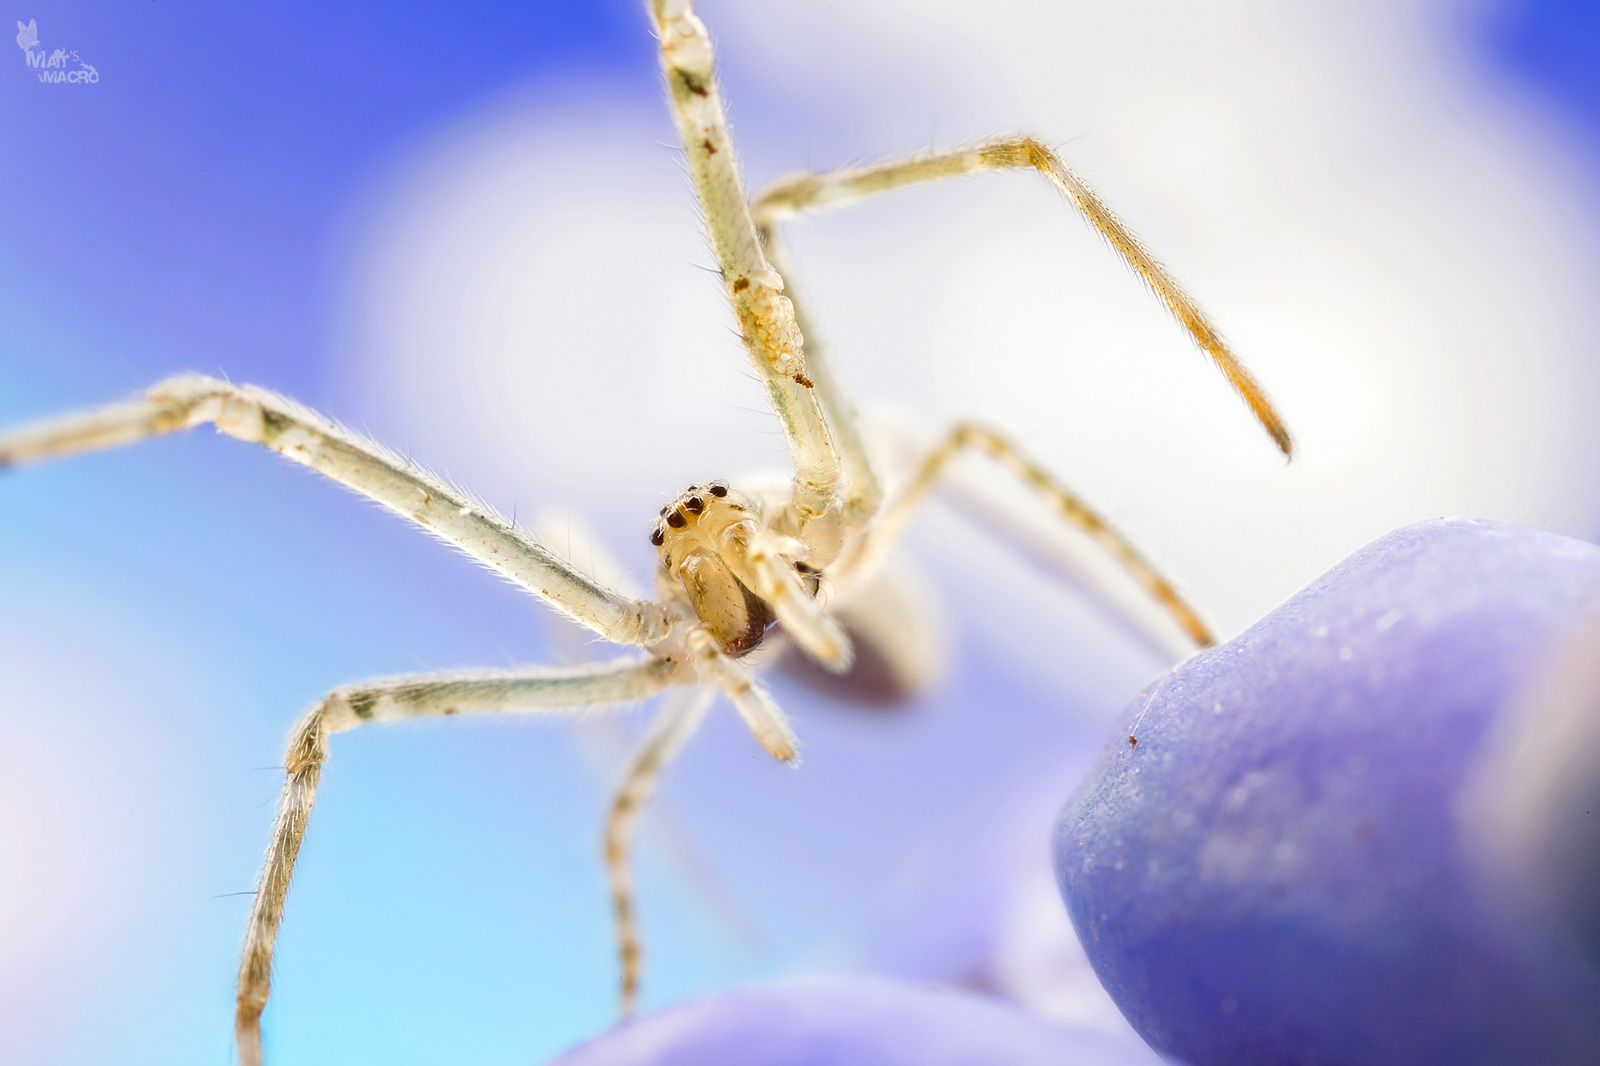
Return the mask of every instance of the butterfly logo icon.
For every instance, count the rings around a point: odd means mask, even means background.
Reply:
[[[16,38],[18,46],[25,50],[31,50],[38,42],[36,20],[31,20],[25,25],[19,20],[17,21],[18,31]]]

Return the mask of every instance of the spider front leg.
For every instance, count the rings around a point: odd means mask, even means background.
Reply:
[[[543,711],[637,702],[685,680],[682,665],[664,658],[618,660],[596,665],[397,678],[361,683],[337,689],[306,713],[292,731],[286,755],[286,785],[248,922],[238,981],[235,1032],[242,1066],[261,1065],[260,1017],[268,999],[273,950],[292,871],[310,815],[331,735],[366,724],[441,715]]]
[[[0,432],[0,467],[117,446],[209,422],[228,435],[262,445],[321,473],[411,521],[540,598],[609,641],[627,645],[654,645],[667,635],[668,617],[659,605],[623,597],[597,583],[491,509],[428,474],[393,453],[285,397],[261,388],[193,375],[180,375],[158,383],[138,398]]]
[[[867,522],[882,504],[882,487],[861,435],[857,413],[833,370],[832,362],[804,310],[804,301],[795,293],[794,274],[780,230],[774,220],[755,214],[757,230],[769,262],[786,278],[786,294],[791,304],[797,325],[805,339],[806,366],[839,455],[845,480],[845,492],[842,506],[845,523],[859,527]]]
[[[1126,538],[1042,466],[1027,457],[997,431],[976,424],[962,423],[953,428],[942,442],[925,454],[915,467],[911,476],[874,523],[848,550],[835,569],[835,576],[843,583],[861,580],[875,572],[884,551],[901,533],[917,506],[922,503],[944,471],[965,450],[983,451],[1046,500],[1062,520],[1089,537],[1120,564],[1173,619],[1199,647],[1209,647],[1216,641],[1196,610],[1180,596],[1170,581],[1159,573]]]
[[[817,567],[827,566],[839,548],[841,462],[807,365],[793,306],[783,294],[783,280],[764,255],[746,198],[715,76],[712,45],[705,26],[693,12],[690,0],[650,0],[649,9],[660,43],[661,64],[667,81],[669,100],[721,272],[744,341],[784,433],[796,469],[792,495],[780,527],[805,542]]]
[[[1035,168],[1072,203],[1159,297],[1229,381],[1285,456],[1292,456],[1293,444],[1288,429],[1266,395],[1195,302],[1088,185],[1058,155],[1033,137],[1004,138],[970,148],[936,153],[825,174],[800,174],[776,181],[758,196],[750,209],[760,231],[776,235],[779,220],[802,211],[849,204],[873,194],[924,182],[971,173],[1021,168]]]

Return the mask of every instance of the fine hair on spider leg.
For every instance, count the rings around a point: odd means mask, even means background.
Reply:
[[[829,174],[802,173],[775,181],[757,197],[752,211],[767,245],[775,244],[780,220],[804,211],[850,204],[873,194],[924,182],[979,172],[1023,168],[1037,169],[1082,215],[1161,300],[1223,374],[1286,457],[1293,457],[1293,442],[1289,430],[1261,388],[1191,297],[1086,183],[1053,151],[1032,136],[1000,139],[964,149],[932,153]]]
[[[349,488],[437,537],[606,641],[634,650],[627,656],[600,663],[390,678],[340,687],[312,706],[291,732],[284,790],[250,917],[239,972],[235,1025],[240,1062],[258,1066],[276,936],[291,877],[334,734],[370,724],[457,714],[538,713],[636,703],[674,689],[645,734],[610,805],[603,840],[617,933],[623,1012],[636,1005],[644,961],[628,855],[633,828],[661,773],[701,723],[715,694],[725,697],[762,747],[780,761],[798,763],[799,743],[788,719],[756,675],[751,655],[775,628],[826,671],[849,672],[855,649],[830,605],[871,589],[881,561],[950,463],[965,451],[981,452],[1032,490],[1069,527],[1084,533],[1123,568],[1201,646],[1213,639],[1198,614],[1124,536],[1040,464],[995,430],[963,422],[924,454],[905,483],[887,494],[864,445],[853,406],[820,348],[805,349],[805,318],[786,282],[780,220],[924,181],[979,171],[1032,167],[1044,175],[1136,271],[1218,366],[1286,456],[1293,450],[1289,434],[1265,395],[1189,297],[1077,175],[1039,141],[1024,136],[857,169],[783,179],[748,201],[716,80],[711,39],[689,0],[648,0],[669,104],[740,336],[782,431],[793,466],[793,479],[774,497],[715,481],[690,487],[663,508],[648,536],[658,553],[655,601],[619,592],[474,498],[372,441],[268,389],[194,375],[169,377],[134,398],[0,432],[0,467],[107,449],[207,423],[240,440],[260,444]]]

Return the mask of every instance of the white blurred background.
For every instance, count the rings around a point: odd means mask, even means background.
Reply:
[[[1036,174],[976,177],[900,193],[791,225],[802,291],[866,418],[893,416],[929,440],[957,417],[977,416],[1007,429],[1139,539],[1231,634],[1353,548],[1395,525],[1442,514],[1492,517],[1586,536],[1600,519],[1589,473],[1600,454],[1600,422],[1590,415],[1600,367],[1593,196],[1586,169],[1556,125],[1467,51],[1484,4],[1046,3],[708,3],[703,13],[719,40],[736,135],[754,187],[794,169],[837,167],[1023,131],[1057,145],[1195,294],[1283,409],[1301,449],[1288,468],[1177,326]],[[392,428],[494,499],[558,498],[626,528],[631,562],[648,565],[640,531],[658,502],[695,478],[786,463],[735,339],[676,152],[660,107],[600,91],[578,98],[549,81],[513,90],[422,141],[387,173],[352,255],[351,372]]]

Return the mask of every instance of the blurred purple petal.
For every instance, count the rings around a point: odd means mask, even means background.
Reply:
[[[1161,1058],[1141,1044],[1089,1031],[1048,1025],[1004,1002],[949,989],[862,978],[819,977],[745,988],[689,1003],[628,1023],[554,1060],[549,1066],[1021,1066],[1116,1066],[1159,1063]]]
[[[1063,813],[1056,840],[1058,876],[1072,916],[1100,977],[1136,1029],[1158,1048],[1197,1063],[1592,1063],[1600,1060],[1600,975],[1573,942],[1497,878],[1484,876],[1481,841],[1470,817],[1476,773],[1513,716],[1526,713],[1522,694],[1600,586],[1600,547],[1551,534],[1488,522],[1436,520],[1394,532],[1350,557],[1239,637],[1165,676],[1127,710],[1090,783]]]
[[[1489,874],[1523,904],[1542,912],[1558,931],[1572,937],[1596,967],[1600,967],[1600,617],[1590,617],[1563,644],[1553,662],[1520,699],[1516,714],[1508,715],[1463,810]]]

